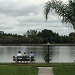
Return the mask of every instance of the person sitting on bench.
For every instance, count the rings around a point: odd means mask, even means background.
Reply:
[[[21,51],[18,51],[17,57],[22,56]],[[16,57],[16,62],[18,62],[17,59]],[[18,61],[21,63],[23,61]]]
[[[34,53],[32,51],[29,53],[30,61],[31,63],[32,61],[32,60],[34,57]]]
[[[23,56],[28,56],[26,52],[24,52]]]
[[[29,53],[29,57],[33,56],[34,58],[34,53],[32,51]]]
[[[18,56],[22,56],[21,51],[18,51],[17,57]]]

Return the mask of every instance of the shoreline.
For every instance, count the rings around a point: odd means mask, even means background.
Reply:
[[[49,46],[47,45],[52,46],[75,46],[75,44],[0,44],[0,46]]]

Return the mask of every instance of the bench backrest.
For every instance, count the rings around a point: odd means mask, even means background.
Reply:
[[[31,58],[28,56],[16,56],[18,57],[13,56],[13,61],[31,61],[29,60],[34,61],[34,57],[31,57]]]

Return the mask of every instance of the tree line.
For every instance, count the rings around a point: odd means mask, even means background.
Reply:
[[[62,35],[61,36],[57,33],[55,33],[51,30],[49,30],[45,29],[41,31],[33,30],[29,30],[23,35],[13,34],[7,33],[9,34],[2,32],[4,31],[0,31],[0,44],[43,44],[50,43],[57,44],[55,43],[62,44],[74,44],[75,42],[75,33],[73,32],[68,35],[70,36]]]

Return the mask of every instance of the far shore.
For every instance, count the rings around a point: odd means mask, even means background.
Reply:
[[[0,46],[48,46],[46,45],[53,46],[75,46],[75,44],[52,44],[48,43],[50,44],[0,44]]]

